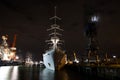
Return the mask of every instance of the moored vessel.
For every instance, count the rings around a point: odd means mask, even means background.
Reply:
[[[55,16],[54,16],[51,18],[49,18],[54,20],[54,24],[50,26],[52,27],[51,28],[46,30],[49,31],[53,31],[53,33],[49,34],[50,36],[50,40],[46,40],[47,43],[51,45],[47,51],[46,49],[46,51],[43,55],[43,62],[46,68],[53,70],[59,70],[65,65],[67,61],[65,51],[62,49],[61,49],[59,45],[62,44],[63,40],[62,40],[58,37],[62,35],[56,31],[60,30],[58,31],[62,31],[64,30],[60,28],[60,27],[56,22],[56,20],[60,20],[62,19],[57,16],[56,15],[56,6],[55,9]]]

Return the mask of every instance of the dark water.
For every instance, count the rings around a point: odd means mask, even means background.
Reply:
[[[1,67],[0,68],[0,80],[102,80],[102,79],[87,77],[89,76],[83,76],[80,74],[74,71],[68,70],[64,70],[64,69],[60,71],[55,71],[49,70],[45,68],[41,68],[38,66],[3,66]],[[92,77],[94,77],[93,75]]]

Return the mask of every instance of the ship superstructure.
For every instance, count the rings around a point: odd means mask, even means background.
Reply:
[[[8,61],[15,60],[16,56],[16,49],[15,44],[16,40],[16,36],[15,34],[14,39],[12,47],[9,47],[8,43],[7,42],[8,36],[6,35],[4,36],[2,36],[2,43],[0,45],[0,59],[3,61]]]
[[[58,70],[62,68],[66,63],[66,56],[65,51],[63,51],[62,48],[61,50],[59,45],[62,44],[63,41],[58,37],[62,35],[56,31],[63,31],[63,29],[61,29],[59,25],[58,25],[56,21],[59,20],[60,20],[62,19],[57,16],[56,15],[56,6],[55,9],[55,15],[54,16],[50,18],[50,20],[54,20],[54,24],[50,26],[52,27],[51,28],[46,30],[49,31],[53,31],[53,33],[49,34],[50,38],[50,40],[46,40],[46,41],[48,44],[52,44],[51,45],[47,51],[46,51],[44,55],[43,53],[43,62],[46,68],[53,70]]]

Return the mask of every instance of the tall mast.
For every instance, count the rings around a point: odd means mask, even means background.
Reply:
[[[61,26],[57,24],[57,20],[61,20],[61,18],[59,18],[56,14],[56,5],[54,8],[54,16],[50,18],[50,20],[54,20],[54,23],[50,26],[52,27],[46,30],[49,31],[54,31],[48,35],[52,38],[49,40],[47,40],[45,41],[49,43],[47,44],[52,44],[52,48],[57,48],[59,43],[60,44],[61,44],[60,41],[61,41],[59,37],[61,35],[63,35],[57,32],[59,29],[59,31],[63,31],[64,30],[59,27]]]

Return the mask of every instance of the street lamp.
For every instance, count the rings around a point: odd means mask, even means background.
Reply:
[[[113,56],[114,61],[117,65],[118,64],[116,56]]]

